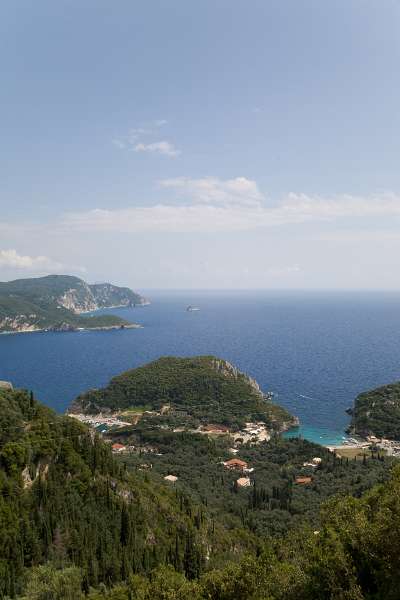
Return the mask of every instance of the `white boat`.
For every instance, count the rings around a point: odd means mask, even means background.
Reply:
[[[191,312],[195,312],[200,310],[200,308],[197,308],[199,307],[189,305],[186,309],[186,311]]]

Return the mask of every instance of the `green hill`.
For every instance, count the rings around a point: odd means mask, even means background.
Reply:
[[[321,511],[321,521],[318,529],[304,528],[287,535],[274,545],[268,539],[257,553],[228,564],[222,568],[205,573],[197,581],[191,581],[170,569],[159,569],[154,571],[150,580],[139,577],[109,592],[105,596],[95,593],[90,596],[90,600],[100,600],[105,597],[109,600],[184,600],[188,598],[195,600],[398,600],[400,585],[400,514],[399,508],[400,488],[400,471],[397,467],[391,480],[384,485],[378,486],[360,498],[338,497],[328,502]]]
[[[390,439],[400,440],[400,382],[396,382],[361,394],[356,398],[352,412],[352,418],[350,427],[350,431],[361,436],[373,435]]]
[[[211,356],[201,356],[190,358],[164,357],[146,365],[126,372],[113,378],[106,388],[89,391],[79,396],[71,406],[72,411],[95,414],[105,410],[114,411],[135,408],[159,412],[164,405],[170,407],[170,413],[192,425],[208,423],[221,424],[237,428],[250,421],[263,421],[278,430],[289,426],[296,421],[285,409],[274,404],[264,396],[256,382],[224,360]]]
[[[125,579],[135,573],[146,573],[156,566],[168,563],[175,564],[179,571],[195,574],[204,558],[202,535],[211,547],[213,537],[200,523],[201,518],[187,497],[178,495],[156,481],[149,481],[144,473],[131,474],[113,459],[111,448],[85,426],[70,417],[58,416],[51,410],[36,402],[30,394],[24,391],[0,390],[0,599],[20,593],[25,581],[26,570],[47,562],[55,568],[74,566],[78,568],[84,589],[102,582],[108,584]],[[187,565],[190,554],[192,565]]]
[[[0,282],[0,332],[34,331],[44,329],[64,330],[78,328],[103,328],[133,325],[125,320],[113,315],[89,316],[82,316],[80,313],[118,305],[129,306],[146,303],[145,299],[128,288],[121,288],[108,284],[100,284],[90,285],[81,279],[73,276],[51,275],[45,277],[15,280],[10,282]]]

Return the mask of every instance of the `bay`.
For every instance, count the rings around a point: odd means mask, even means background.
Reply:
[[[361,391],[400,379],[400,293],[283,292],[203,291],[144,291],[153,304],[142,308],[121,308],[108,311],[143,325],[142,329],[64,333],[32,333],[0,336],[0,379],[10,380],[16,386],[32,389],[38,398],[59,412],[65,411],[72,399],[84,390],[105,385],[112,376],[165,355],[185,356],[212,354],[225,358],[256,379],[264,390],[273,392],[278,402],[300,417],[301,427],[288,435],[298,434],[323,444],[340,443],[349,418],[345,411]],[[200,311],[187,312],[187,305],[195,305]]]

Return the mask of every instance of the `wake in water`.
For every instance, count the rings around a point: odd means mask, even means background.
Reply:
[[[317,399],[306,395],[300,394],[297,395],[300,397],[306,399],[313,400],[317,400]]]

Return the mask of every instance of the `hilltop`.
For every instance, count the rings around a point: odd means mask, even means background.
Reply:
[[[100,328],[133,327],[132,323],[113,315],[89,316],[83,316],[82,313],[108,307],[142,305],[148,303],[145,299],[128,288],[118,287],[108,283],[90,285],[78,277],[63,275],[50,275],[45,277],[37,278],[21,279],[9,282],[0,282],[0,332],[11,332],[34,331],[46,329],[59,330],[71,330],[79,328],[95,329]]]
[[[91,414],[107,411],[112,412],[136,408],[137,412],[151,411],[162,412],[166,414],[171,424],[182,424],[188,426],[196,426],[207,424],[224,425],[236,430],[249,421],[261,421],[277,431],[288,428],[297,422],[284,408],[273,403],[268,396],[264,395],[255,381],[225,360],[210,356],[200,356],[190,358],[164,357],[141,367],[126,372],[113,378],[105,388],[92,390],[80,395],[72,404],[70,411]]]
[[[400,440],[400,382],[396,382],[362,393],[355,400],[354,407],[351,411],[352,417],[350,427],[351,432],[365,437],[369,435],[391,439]]]

